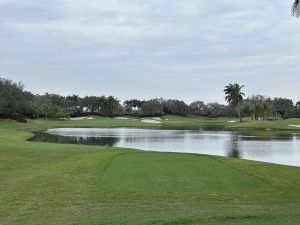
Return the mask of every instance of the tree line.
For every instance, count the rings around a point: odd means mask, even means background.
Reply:
[[[155,116],[160,116],[168,114],[181,116],[190,115],[206,116],[211,118],[224,117],[247,117],[255,120],[270,119],[274,117],[290,118],[291,117],[300,117],[300,102],[294,104],[291,99],[281,98],[271,98],[260,95],[254,95],[243,99],[245,94],[241,92],[242,86],[235,84],[231,84],[225,87],[225,95],[229,105],[221,104],[216,102],[208,103],[201,101],[194,101],[190,105],[181,100],[157,98],[148,100],[132,99],[122,102],[113,96],[89,96],[81,97],[77,95],[62,96],[57,94],[48,94],[38,95],[24,90],[24,86],[21,82],[17,83],[5,78],[0,78],[0,118],[5,119],[14,119],[23,121],[25,117],[30,118],[61,119],[72,117],[92,115],[96,115],[108,117],[123,116],[136,116],[140,117]]]

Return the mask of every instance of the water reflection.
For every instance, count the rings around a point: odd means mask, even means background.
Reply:
[[[241,158],[241,154],[237,146],[233,145],[231,150],[228,151],[228,156],[230,157],[237,158]]]
[[[70,136],[62,136],[48,133],[44,132],[38,132],[40,133],[36,133],[35,137],[32,138],[28,141],[48,142],[58,143],[65,144],[78,144],[91,145],[108,146],[112,147],[113,146],[121,139],[117,137],[102,137],[104,138],[98,137],[90,137]]]
[[[241,152],[239,151],[239,147],[238,142],[242,139],[237,135],[232,135],[230,141],[229,139],[228,144],[227,148],[228,148],[227,156],[235,158],[241,158]]]
[[[300,166],[300,135],[296,133],[286,133],[259,131],[243,132],[233,132],[225,131],[221,129],[217,130],[214,126],[211,130],[206,128],[188,130],[160,129],[113,128],[69,128],[51,129],[47,132],[39,133],[31,140],[36,141],[43,141],[60,143],[83,144],[122,147],[165,152],[172,152],[193,153],[226,156],[245,159],[291,165]]]

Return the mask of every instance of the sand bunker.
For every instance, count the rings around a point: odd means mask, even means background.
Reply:
[[[226,121],[229,123],[234,123],[238,121],[236,121]]]
[[[91,117],[76,117],[74,118],[70,118],[70,120],[75,120],[73,121],[82,120],[86,120],[84,119],[91,120],[95,118]]]
[[[295,127],[300,128],[300,125],[288,125],[291,127]]]
[[[115,117],[115,119],[124,120],[128,120],[130,118],[124,117]]]
[[[141,122],[148,123],[155,123],[159,124],[162,122],[152,119],[145,119],[141,120]]]
[[[152,117],[153,120],[157,120],[160,121],[162,119],[159,117]]]

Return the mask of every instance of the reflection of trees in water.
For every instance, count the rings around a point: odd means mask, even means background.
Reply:
[[[296,138],[300,136],[299,135],[291,133],[274,132],[270,131],[250,131],[248,132],[242,132],[240,136],[240,140],[243,141],[274,141],[278,140],[285,141],[290,141],[294,139],[296,135]]]
[[[228,144],[228,149],[227,156],[230,157],[237,158],[241,158],[241,153],[239,149],[239,141],[240,139],[238,135],[236,134],[237,135],[232,135],[231,138],[230,142]]]
[[[296,133],[294,134],[293,135],[293,140],[295,141],[299,141],[300,139],[300,133]]]
[[[136,137],[132,136],[131,137],[127,137],[123,138],[123,141],[126,143],[135,143],[147,142],[149,143],[158,141],[156,142],[159,142],[166,141],[167,139],[166,137],[162,136],[140,136]],[[170,138],[176,139],[172,136]],[[175,134],[174,136],[176,137]]]
[[[59,143],[64,144],[78,144],[91,145],[108,146],[112,147],[113,146],[120,140],[118,137],[83,137],[67,136],[63,136],[55,135],[43,132],[39,132],[41,133],[36,133],[35,137],[34,137],[28,140],[30,141],[45,142]]]
[[[235,145],[233,145],[233,149],[232,147],[228,152],[228,156],[230,157],[237,158],[241,158],[241,154],[237,146]]]
[[[204,131],[224,131],[224,126],[220,125],[201,125],[196,124],[192,125],[183,125],[170,124],[166,125],[161,125],[159,128],[159,129],[164,130],[187,130]]]

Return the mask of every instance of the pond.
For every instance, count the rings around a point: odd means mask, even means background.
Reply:
[[[55,129],[50,129],[46,132],[37,133],[31,141],[41,141],[61,143],[82,144],[119,147],[130,148],[152,151],[202,154],[224,156],[253,160],[257,161],[296,166],[300,166],[300,134],[296,133],[288,133],[280,134],[272,132],[257,132],[253,133],[241,132],[233,132],[214,129],[205,130],[203,129],[191,130],[153,129],[123,128],[59,128]]]

